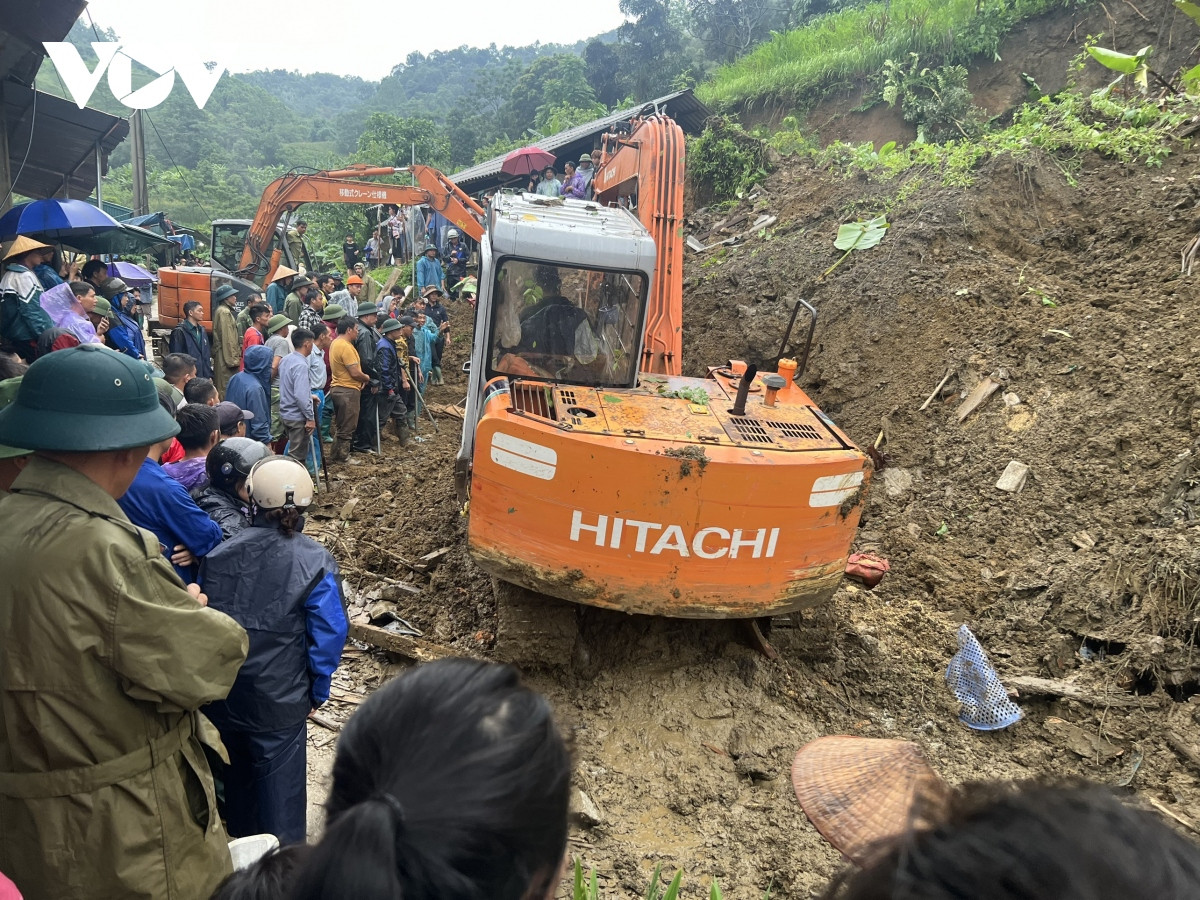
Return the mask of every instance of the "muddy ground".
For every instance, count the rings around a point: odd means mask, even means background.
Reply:
[[[857,547],[889,558],[892,572],[873,593],[847,583],[824,611],[777,619],[771,636],[781,658],[773,662],[752,650],[736,625],[643,619],[589,611],[582,618],[587,664],[529,674],[530,683],[550,696],[574,741],[578,784],[599,807],[600,824],[574,827],[570,851],[598,872],[604,897],[641,897],[653,866],[685,868],[684,896],[697,897],[714,876],[730,898],[809,898],[842,863],[799,810],[787,774],[796,748],[819,735],[840,733],[915,740],[948,780],[1083,775],[1160,804],[1188,820],[1200,820],[1195,758],[1200,748],[1196,641],[1200,569],[1193,506],[1200,498],[1197,456],[1197,277],[1180,274],[1180,250],[1200,229],[1198,153],[1183,144],[1160,170],[1084,156],[1073,188],[1056,161],[1034,155],[985,163],[972,188],[943,188],[925,172],[922,185],[876,184],[787,161],[757,194],[732,210],[691,211],[686,230],[706,241],[743,229],[762,213],[779,217],[776,225],[735,245],[686,258],[684,370],[693,375],[733,357],[772,364],[795,297],[811,298],[821,314],[804,384],[811,395],[862,447],[882,441],[883,463],[869,494]],[[387,589],[381,577],[419,585],[419,596],[393,590],[399,612],[433,641],[485,655],[491,652],[496,618],[489,582],[468,562],[451,469],[460,423],[442,416],[437,434],[426,421],[418,444],[337,468],[313,527],[344,564],[353,591]],[[1022,695],[1023,721],[1002,733],[978,733],[963,726],[942,677],[963,623],[972,627],[1003,675],[1071,679],[1092,693],[1086,702]],[[335,722],[403,663],[358,647],[335,682],[343,695],[323,712]],[[892,227],[880,247],[849,259],[822,284],[815,277],[838,257],[832,245],[839,223],[886,211]],[[461,401],[470,314],[458,305],[444,388],[430,389],[434,404]],[[314,801],[333,750],[335,732],[311,727]],[[965,394],[990,375],[1004,386],[962,423],[955,413]],[[443,547],[452,551],[430,577],[410,575],[401,562]],[[1007,494],[994,486],[1011,459],[1031,467],[1025,490]],[[919,408],[949,370],[951,379],[923,412]],[[339,514],[352,495],[362,499],[347,522]]]

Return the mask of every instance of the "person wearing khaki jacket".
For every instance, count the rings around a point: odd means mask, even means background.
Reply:
[[[227,837],[218,816],[214,786],[202,744],[218,750],[219,738],[197,708],[227,694],[248,651],[247,635],[231,618],[205,607],[206,599],[196,586],[184,588],[153,534],[133,526],[117,504],[151,446],[179,430],[161,405],[145,364],[92,344],[43,356],[25,373],[15,401],[0,412],[0,444],[19,437],[35,453],[0,506],[0,684],[0,866],[26,898],[207,898],[231,868]]]
[[[233,311],[237,298],[236,291],[230,286],[226,285],[219,288],[213,295],[213,332],[212,345],[214,376],[214,382],[223,400],[229,380],[239,371],[241,363],[241,333],[237,330],[235,317]]]

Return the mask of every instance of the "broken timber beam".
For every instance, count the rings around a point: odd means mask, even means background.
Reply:
[[[1123,692],[1104,694],[1091,691],[1070,682],[1030,676],[1012,675],[1001,677],[1006,686],[1025,694],[1036,696],[1047,696],[1074,700],[1097,707],[1154,707],[1158,704],[1151,698],[1131,695]]]
[[[460,657],[483,658],[471,651],[449,648],[442,645],[404,635],[400,635],[369,624],[351,624],[349,628],[349,636],[374,646],[420,662],[426,662],[448,657]]]

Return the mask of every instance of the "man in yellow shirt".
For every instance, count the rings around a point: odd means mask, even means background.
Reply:
[[[351,438],[357,426],[359,415],[362,386],[369,382],[369,376],[362,371],[360,358],[355,346],[358,333],[358,322],[353,318],[345,316],[336,323],[337,337],[330,346],[329,355],[331,374],[331,385],[330,394],[334,407],[334,442],[331,455],[334,462],[347,460]]]

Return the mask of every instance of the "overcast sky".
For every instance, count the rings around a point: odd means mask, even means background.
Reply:
[[[464,44],[476,47],[574,42],[613,29],[623,21],[618,0],[595,0],[587,4],[528,2],[503,3],[492,0],[453,0],[449,2],[388,2],[384,0],[193,0],[187,3],[165,3],[160,0],[89,0],[88,9],[98,26],[115,30],[128,54],[161,71],[153,60],[213,59],[234,72],[280,68],[308,73],[319,71],[379,80],[412,51],[448,50]]]

